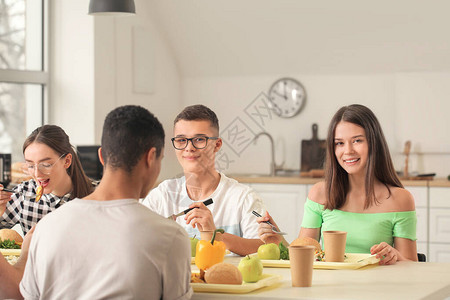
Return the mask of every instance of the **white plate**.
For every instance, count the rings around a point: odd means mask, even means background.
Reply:
[[[6,260],[9,264],[13,265],[17,262],[19,258],[18,256],[11,255],[9,256],[4,256]]]
[[[374,264],[378,263],[381,260],[369,254],[359,253],[346,253],[346,257],[344,262],[333,262],[315,261],[313,265],[313,269],[358,269],[367,265]],[[264,267],[289,268],[290,266],[290,260],[261,260]],[[251,255],[257,255],[256,253]]]
[[[245,283],[245,282],[240,285],[226,284],[218,284],[196,283],[191,283],[192,289],[193,287],[194,292],[206,292],[229,293],[233,293],[237,294],[248,293],[255,290],[268,286],[274,285],[280,281],[282,277],[280,275],[268,274],[263,274],[261,279],[255,283]]]

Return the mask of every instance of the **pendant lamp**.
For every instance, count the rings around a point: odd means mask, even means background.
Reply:
[[[89,9],[88,14],[93,15],[109,15],[114,16],[135,14],[135,7],[134,0],[90,0]]]

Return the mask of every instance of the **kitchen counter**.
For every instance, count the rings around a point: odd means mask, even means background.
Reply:
[[[242,183],[257,183],[280,184],[314,184],[325,179],[321,178],[317,178],[294,176],[268,176],[264,175],[252,174],[230,174],[226,176],[233,178],[238,181]],[[450,181],[445,178],[437,178],[433,180],[402,180],[403,186],[421,186],[428,187],[426,186],[441,187],[450,187]]]
[[[450,296],[450,263],[399,262],[395,265],[385,266],[372,265],[356,270],[313,270],[313,276],[312,287],[302,288],[295,288],[291,286],[290,268],[264,268],[264,273],[282,275],[281,281],[273,286],[264,288],[245,294],[203,293],[194,293],[192,299],[258,299],[381,299],[443,299]],[[226,257],[225,262],[237,265],[242,257]],[[191,269],[197,270],[194,264]]]

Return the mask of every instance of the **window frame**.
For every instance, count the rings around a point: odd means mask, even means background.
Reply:
[[[36,84],[41,85],[41,105],[42,109],[41,114],[41,125],[42,125],[48,122],[48,109],[50,84],[49,67],[50,48],[49,25],[50,24],[49,19],[50,6],[49,0],[41,0],[42,8],[41,15],[42,13],[42,21],[41,25],[42,35],[41,48],[42,58],[42,67],[40,71],[30,70],[4,69],[0,68],[0,82],[4,83],[21,84]],[[36,0],[25,0],[28,1],[38,1]]]

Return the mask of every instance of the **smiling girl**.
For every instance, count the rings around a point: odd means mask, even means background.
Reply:
[[[85,175],[78,157],[67,136],[63,129],[55,125],[45,125],[36,129],[28,136],[23,145],[24,163],[24,172],[28,173],[33,179],[23,182],[14,188],[14,193],[4,192],[0,184],[0,228],[10,228],[19,223],[24,233],[28,232],[38,221],[48,213],[54,210],[64,203],[76,197],[81,198],[93,192],[93,185],[90,179]],[[43,189],[43,194],[41,198],[37,197],[37,188],[41,185]]]
[[[364,106],[355,104],[340,108],[332,119],[328,130],[327,143],[327,153],[325,165],[325,180],[314,185],[311,189],[306,200],[304,214],[299,237],[309,237],[319,240],[321,236],[321,231],[338,230],[347,232],[346,253],[372,253],[382,260],[379,264],[393,264],[397,261],[404,260],[417,261],[416,236],[416,217],[414,200],[411,194],[404,188],[395,172],[387,144],[379,122],[371,110]],[[260,238],[266,242],[287,242],[279,236],[273,233],[267,224],[260,222],[268,220],[274,222],[267,213],[266,217],[258,218]]]

